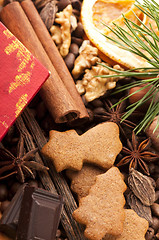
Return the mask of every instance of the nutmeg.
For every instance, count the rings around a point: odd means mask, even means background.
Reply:
[[[159,127],[157,128],[155,132],[154,131],[157,125],[158,119],[159,116],[156,116],[152,122],[147,128],[145,132],[146,132],[146,135],[151,138],[152,143],[155,149],[158,151],[159,147],[159,136],[158,138],[159,134]]]
[[[151,209],[154,215],[158,217],[159,217],[159,204],[157,203],[153,203],[151,207]]]
[[[151,226],[156,232],[159,228],[159,219],[157,217],[153,217],[153,218],[152,226]]]
[[[74,65],[75,57],[76,56],[72,53],[68,53],[68,54],[65,58],[64,60],[67,67],[70,71],[71,71]]]
[[[0,206],[1,213],[2,213],[7,209],[10,204],[10,201],[6,200],[7,201],[3,201],[1,204],[1,208]]]
[[[6,186],[6,185],[1,183],[0,186],[0,201],[5,201],[7,198],[8,194],[8,190]]]
[[[70,45],[70,53],[73,53],[75,56],[76,58],[79,53],[79,48],[77,44],[73,43]]]
[[[141,86],[137,86],[130,89],[129,94],[130,95],[129,100],[130,104],[136,103],[138,101],[143,98],[145,94],[149,91],[151,87],[146,87],[148,88],[143,89],[136,93],[132,95],[131,95],[133,93],[137,91],[146,85],[139,85]],[[151,103],[151,99],[149,100],[145,103],[139,107],[138,106],[138,110],[141,110],[142,112],[146,112],[148,108],[150,103]]]

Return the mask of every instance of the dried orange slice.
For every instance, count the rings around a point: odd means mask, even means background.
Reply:
[[[146,67],[150,66],[145,60],[139,57],[128,51],[124,50],[120,48],[116,45],[106,39],[106,37],[102,35],[102,33],[107,34],[112,34],[108,30],[102,23],[108,24],[112,24],[112,21],[121,26],[125,25],[124,24],[124,18],[122,17],[122,13],[128,18],[133,21],[137,21],[132,11],[134,11],[136,15],[144,21],[146,21],[142,13],[139,9],[134,6],[135,0],[83,0],[81,12],[81,20],[86,34],[88,38],[102,53],[101,58],[108,58],[118,63],[127,68],[133,68]]]

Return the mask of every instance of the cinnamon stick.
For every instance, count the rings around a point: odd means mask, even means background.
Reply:
[[[70,93],[73,99],[75,100],[78,107],[80,111],[80,118],[88,118],[88,114],[81,98],[77,90],[73,79],[66,65],[57,48],[48,31],[39,14],[32,1],[30,0],[19,0],[23,9],[31,24],[35,32],[43,46],[52,63],[60,77],[67,89]]]
[[[79,117],[79,111],[77,105],[64,85],[61,79],[53,66],[42,45],[35,33],[19,2],[12,2],[3,7],[0,13],[0,17],[2,21],[6,26],[28,49],[51,73],[49,79],[45,83],[41,89],[40,93],[48,109],[57,123],[66,122],[69,120],[73,120]]]

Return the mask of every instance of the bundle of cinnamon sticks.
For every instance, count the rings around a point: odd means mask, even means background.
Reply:
[[[41,96],[45,103],[49,111],[53,117],[56,123],[71,122],[77,119],[87,119],[88,115],[81,98],[77,91],[73,80],[71,75],[66,66],[59,52],[50,35],[32,1],[30,0],[17,1],[7,0],[7,4],[3,7],[0,13],[0,19],[5,26],[10,30],[39,61],[50,71],[50,75],[49,79],[45,82],[40,91]]]

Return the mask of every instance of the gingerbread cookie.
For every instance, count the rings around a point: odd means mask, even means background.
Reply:
[[[145,235],[147,231],[149,226],[148,221],[143,218],[139,217],[136,212],[130,209],[125,209],[125,214],[124,229],[122,233],[119,237],[110,236],[106,236],[102,239],[105,240],[145,240]]]
[[[63,132],[59,132],[54,130],[50,131],[50,138],[48,143],[41,150],[42,154],[52,160],[54,164],[57,171],[58,172],[68,168],[75,170],[81,170],[83,162],[87,162],[95,164],[105,169],[109,169],[113,164],[116,158],[117,154],[121,151],[122,147],[121,142],[119,138],[119,129],[116,123],[110,122],[106,122],[93,127],[83,134],[79,136],[75,130],[70,130]]]
[[[83,197],[87,196],[92,185],[94,185],[96,180],[96,176],[100,174],[103,174],[105,171],[101,169],[96,166],[89,164],[84,164],[81,170],[79,171],[68,170],[67,169],[66,174],[71,180],[71,190],[77,194],[78,200],[79,200]]]
[[[106,173],[98,175],[96,178],[96,183],[90,188],[89,195],[81,199],[79,203],[79,208],[73,212],[73,216],[76,221],[87,226],[84,233],[86,238],[93,240],[100,240],[107,234],[114,236],[118,236],[123,232],[123,228],[125,217],[125,212],[124,207],[125,201],[123,193],[126,189],[126,185],[123,180],[122,175],[117,167],[111,167]]]

